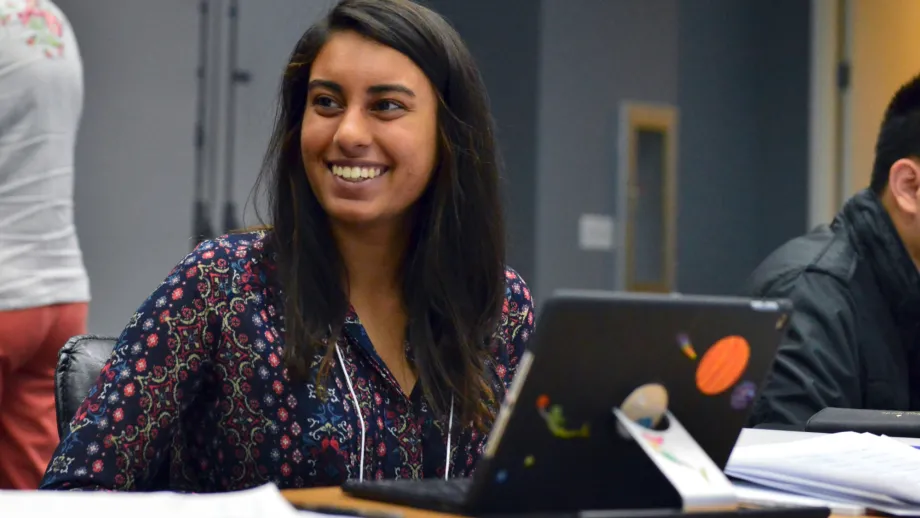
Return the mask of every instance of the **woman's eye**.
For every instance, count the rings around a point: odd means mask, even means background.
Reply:
[[[330,97],[326,96],[317,96],[312,103],[313,105],[321,108],[330,109],[336,109],[340,108],[339,104],[335,100]]]
[[[394,101],[388,100],[383,100],[378,102],[374,106],[374,111],[386,112],[391,111],[399,110],[403,110],[404,108],[402,105]]]

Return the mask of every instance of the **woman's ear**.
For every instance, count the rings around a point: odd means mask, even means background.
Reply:
[[[895,162],[889,170],[889,187],[892,197],[902,212],[915,216],[920,215],[920,160],[912,158],[904,158]]]

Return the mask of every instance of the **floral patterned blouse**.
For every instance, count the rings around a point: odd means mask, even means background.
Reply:
[[[48,467],[41,486],[45,489],[173,490],[195,492],[232,491],[272,482],[282,489],[340,484],[359,475],[361,451],[361,423],[338,356],[328,374],[325,400],[319,398],[314,382],[293,383],[282,363],[284,332],[280,288],[270,281],[274,263],[263,233],[244,233],[206,241],[184,259],[139,308],[117,341],[113,355],[71,422]],[[447,451],[447,424],[433,416],[418,386],[406,397],[374,349],[353,310],[347,317],[339,347],[365,422],[364,479],[444,477]],[[520,276],[508,268],[502,325],[493,346],[491,367],[508,387],[533,328],[534,318],[530,292]],[[487,438],[470,424],[452,423],[449,477],[471,476]]]

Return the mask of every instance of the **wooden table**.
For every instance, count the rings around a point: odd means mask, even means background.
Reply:
[[[402,514],[405,518],[456,518],[455,515],[444,514],[431,511],[415,509],[351,497],[343,493],[340,487],[291,490],[286,490],[282,492],[285,498],[293,504],[302,504],[308,506],[332,506],[352,509],[392,511]]]
[[[380,510],[400,513],[406,518],[458,518],[453,515],[409,508],[367,500],[354,498],[344,494],[340,488],[335,487],[312,489],[288,490],[282,492],[285,498],[292,503],[310,506],[332,506],[344,508],[367,510]],[[833,515],[829,518],[870,518],[868,517],[859,517]]]

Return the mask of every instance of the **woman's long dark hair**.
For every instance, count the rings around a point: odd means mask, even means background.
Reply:
[[[437,161],[430,183],[415,206],[402,273],[403,297],[409,315],[408,334],[414,353],[414,366],[426,399],[440,418],[447,415],[452,396],[464,422],[485,426],[493,419],[501,385],[496,383],[488,363],[490,347],[500,324],[505,290],[505,238],[499,189],[499,168],[492,121],[483,81],[473,59],[456,31],[439,15],[408,0],[342,0],[324,19],[305,32],[292,54],[282,81],[277,121],[257,187],[265,188],[271,213],[270,245],[277,259],[279,281],[284,292],[286,348],[283,355],[292,379],[308,379],[316,352],[325,352],[318,371],[317,387],[323,386],[335,354],[332,345],[340,335],[349,304],[343,281],[343,263],[332,236],[328,218],[308,184],[300,149],[301,124],[307,102],[307,86],[313,61],[332,33],[351,30],[408,56],[425,74],[439,96]]]

